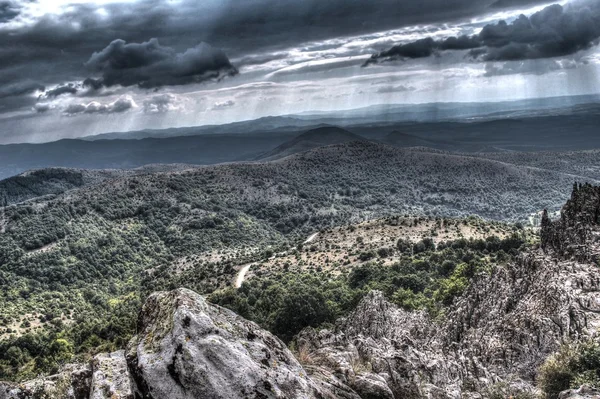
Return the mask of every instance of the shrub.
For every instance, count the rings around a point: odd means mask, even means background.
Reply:
[[[582,385],[586,384],[596,388],[600,388],[600,343],[590,341],[576,344],[567,344],[562,346],[558,352],[548,358],[540,368],[538,378],[539,386],[544,393],[547,399],[553,399],[558,398],[559,393],[570,388],[577,388]]]

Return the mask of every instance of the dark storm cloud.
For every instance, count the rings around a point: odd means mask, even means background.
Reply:
[[[153,37],[159,38],[162,44],[181,52],[202,42],[206,42],[224,50],[228,56],[238,58],[259,53],[266,48],[282,48],[312,41],[373,32],[415,24],[430,23],[474,15],[485,11],[493,1],[451,0],[377,0],[366,2],[362,0],[268,0],[242,1],[230,0],[203,2],[183,0],[174,5],[169,0],[144,0],[139,2],[104,4],[105,16],[97,13],[98,6],[91,4],[74,4],[59,15],[48,15],[27,26],[0,30],[0,73],[6,68],[21,65],[27,66],[22,74],[43,71],[50,84],[86,78],[80,66],[88,60],[91,54],[119,38],[129,43],[141,43]]]
[[[44,96],[48,98],[54,98],[64,94],[74,94],[78,92],[78,89],[72,84],[69,84],[65,85],[57,86],[56,88],[48,90],[44,93]]]
[[[455,37],[436,41],[430,38],[423,39],[410,43],[395,46],[390,49],[373,55],[364,65],[390,60],[424,58],[445,50],[471,50],[470,54],[473,58],[485,61],[511,61],[548,58],[571,55],[596,45],[600,36],[600,3],[596,0],[580,0],[568,4],[564,7],[557,4],[549,6],[529,17],[522,15],[512,22],[501,21],[495,24],[486,25],[478,35]]]
[[[85,65],[100,73],[102,85],[108,87],[119,85],[126,87],[136,85],[142,88],[154,88],[162,86],[190,84],[237,74],[236,68],[232,66],[224,52],[205,43],[200,44],[181,53],[177,53],[173,48],[160,45],[158,39],[154,38],[146,42],[140,43],[127,43],[122,39],[115,40],[102,51],[94,53]]]
[[[507,8],[513,8],[522,7],[528,5],[532,5],[549,3],[549,0],[498,0],[489,6],[492,8],[498,9]]]
[[[155,63],[137,67],[119,79],[120,63],[95,64],[103,81],[95,76],[84,85],[89,89],[100,90],[103,84],[140,85],[150,87],[161,84],[180,84],[193,81],[204,75],[196,73],[194,49],[199,42],[210,43],[233,59],[243,60],[250,65],[260,61],[261,54],[274,53],[281,49],[343,36],[360,35],[417,24],[428,24],[477,15],[487,11],[494,0],[369,0],[260,0],[246,1],[230,0],[212,1],[182,0],[175,2],[168,0],[143,0],[134,2],[102,4],[73,4],[56,15],[47,15],[28,24],[5,26],[0,29],[0,86],[25,81],[34,75],[41,85],[51,87],[67,82],[83,81],[92,75],[82,66],[92,55],[118,38],[127,43],[147,43],[149,38],[157,37],[163,47],[171,49],[170,54],[182,56],[192,49],[186,57],[164,67]],[[0,22],[19,17],[20,6],[29,0],[16,0],[9,2],[0,0]],[[32,107],[31,98],[24,98],[0,105],[3,110],[20,106]],[[523,4],[532,4],[530,0],[523,0]],[[96,12],[102,6],[103,13]],[[365,49],[356,49],[361,54]]]
[[[8,83],[0,85],[0,98],[3,98],[30,94],[37,91],[42,91],[46,88],[41,84],[37,82],[28,79],[12,83]]]
[[[462,50],[475,49],[481,47],[481,42],[478,37],[461,36],[459,37],[451,37],[441,41],[436,41],[431,38],[425,38],[409,43],[395,46],[388,50],[373,55],[370,59],[365,62],[365,66],[384,60],[385,61],[399,59],[404,59],[408,58],[413,59],[429,57],[438,51],[447,50]]]
[[[103,87],[103,83],[102,79],[87,78],[82,82],[82,86],[85,87],[89,88],[93,90],[98,90],[102,88]]]
[[[552,5],[533,15],[529,18],[523,15],[509,24],[503,21],[497,24],[484,27],[479,37],[484,46],[489,47],[483,58],[488,61],[534,59],[570,55],[589,48],[596,43],[600,35],[600,2],[594,1],[581,1],[564,6],[558,5]]]
[[[0,23],[8,22],[18,16],[20,12],[16,5],[11,2],[7,1],[0,1]]]

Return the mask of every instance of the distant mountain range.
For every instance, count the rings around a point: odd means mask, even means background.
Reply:
[[[376,106],[344,113],[297,115],[293,117],[275,117],[219,126],[108,134],[82,139],[62,140],[48,143],[0,145],[0,179],[20,174],[27,170],[54,167],[94,169],[131,169],[150,164],[168,164],[177,163],[201,165],[246,161],[269,161],[322,146],[361,140],[378,141],[398,147],[425,147],[438,150],[465,153],[539,151],[566,151],[599,148],[600,102],[582,103],[576,102],[595,100],[594,96],[535,100],[508,103],[409,105]],[[568,105],[557,108],[553,107],[562,102]],[[430,116],[436,112],[436,119]]]
[[[289,115],[264,117],[252,120],[219,125],[211,125],[155,130],[149,129],[130,132],[116,132],[84,137],[81,139],[88,140],[163,138],[168,137],[213,134],[240,134],[274,132],[296,132],[327,125],[346,127],[358,125],[387,125],[401,123],[435,123],[452,121],[485,120],[571,114],[583,111],[587,113],[587,107],[596,108],[600,101],[600,95],[584,95],[582,96],[554,97],[500,102],[466,103],[383,104],[348,110],[324,112],[308,112]]]
[[[258,157],[257,160],[266,161],[274,160],[298,153],[307,151],[316,148],[329,145],[346,143],[354,141],[361,141],[366,139],[344,129],[333,126],[326,126],[307,131]]]

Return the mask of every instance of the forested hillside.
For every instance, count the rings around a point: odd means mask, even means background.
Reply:
[[[351,224],[373,218],[402,214],[463,217],[474,214],[491,219],[517,221],[534,211],[549,207],[558,207],[572,186],[575,176],[472,157],[407,150],[366,142],[355,142],[325,147],[270,163],[227,164],[177,171],[122,175],[83,186],[76,172],[70,190],[53,198],[44,197],[4,207],[0,216],[0,283],[2,287],[0,329],[1,352],[5,353],[0,378],[14,378],[50,369],[73,355],[121,347],[133,330],[133,317],[145,295],[155,289],[191,286],[205,294],[231,286],[238,265],[294,247],[313,232],[334,226]],[[384,282],[395,278],[392,272],[376,278]],[[455,263],[461,255],[454,254]]]

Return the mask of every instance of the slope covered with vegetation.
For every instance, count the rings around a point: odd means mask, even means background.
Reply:
[[[0,215],[0,310],[0,378],[17,378],[52,369],[73,355],[121,347],[133,330],[133,316],[145,295],[155,289],[188,286],[206,294],[230,286],[239,265],[294,247],[314,231],[394,214],[440,215],[462,217],[474,214],[493,219],[516,220],[546,206],[557,206],[573,184],[570,175],[470,157],[398,149],[373,143],[361,142],[326,147],[270,163],[231,164],[195,168],[182,171],[119,176],[65,192],[53,198],[40,198],[2,208]],[[424,255],[399,256],[399,268],[378,272],[359,284],[346,273],[331,283],[341,286],[338,300],[328,299],[327,317],[316,321],[327,321],[354,303],[368,285],[389,286],[388,293],[407,306],[435,308],[446,294],[436,294],[453,274],[459,288],[467,277],[498,255],[500,249],[510,254],[520,243],[492,249],[485,242],[472,257],[460,251],[441,252],[428,247]],[[254,307],[260,298],[256,296],[263,284],[265,289],[280,279],[293,279],[275,274],[253,282],[241,295],[226,292],[214,297],[274,330],[280,303]],[[285,287],[301,293],[304,282],[316,278],[308,271],[273,291],[278,299],[289,295]],[[456,265],[445,275],[437,275],[445,257]],[[240,309],[246,299],[250,305],[246,314]],[[295,330],[278,332],[287,339]],[[298,327],[307,321],[294,321]],[[413,263],[429,262],[427,266]]]

